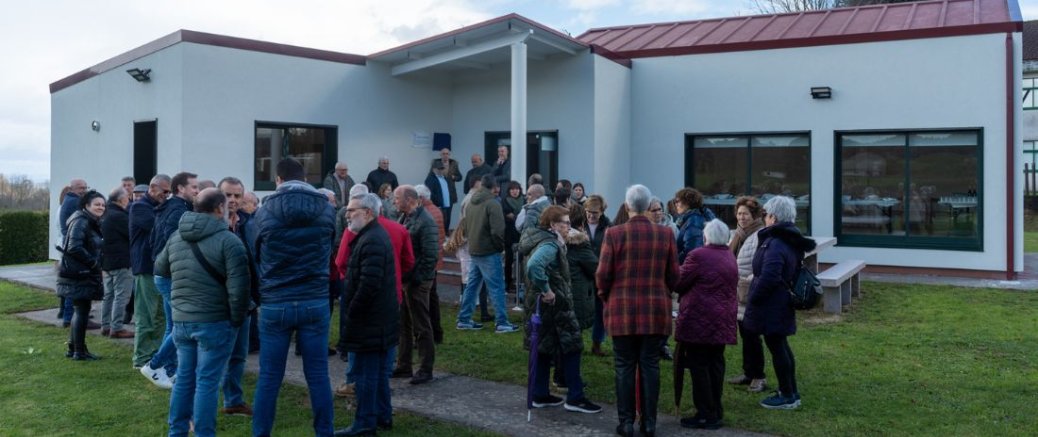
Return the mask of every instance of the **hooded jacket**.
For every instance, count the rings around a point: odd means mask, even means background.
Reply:
[[[581,329],[586,329],[592,326],[594,318],[595,285],[594,281],[598,263],[598,255],[592,247],[588,235],[577,230],[571,230],[566,239],[567,250],[566,255],[568,261],[571,286],[571,291],[575,313]]]
[[[481,188],[473,193],[470,203],[466,207],[464,221],[462,225],[464,229],[464,234],[468,240],[469,253],[473,256],[484,256],[501,253],[504,249],[504,218],[501,205],[495,199],[494,195],[488,190]]]
[[[678,262],[683,263],[688,253],[704,244],[703,233],[706,223],[716,218],[713,212],[709,209],[704,207],[687,211],[678,219],[677,224],[679,230],[677,236]]]
[[[528,350],[533,331],[530,319],[537,310],[538,300],[550,289],[555,295],[555,301],[550,304],[540,302],[541,325],[538,334],[539,338],[538,351],[545,354],[568,353],[582,350],[583,344],[579,325],[574,309],[574,303],[571,289],[569,264],[566,257],[566,249],[553,232],[538,228],[525,231],[519,242],[519,251],[527,261],[526,269],[527,291],[524,304],[526,317],[524,345]]]
[[[275,303],[314,300],[328,300],[329,262],[331,255],[331,241],[334,235],[334,212],[326,197],[318,193],[312,186],[301,181],[288,181],[279,186],[275,194],[268,197],[254,218],[259,233],[255,248],[255,257],[259,270],[261,303]]]
[[[748,330],[755,333],[767,335],[793,335],[796,331],[795,315],[789,294],[790,286],[806,252],[814,250],[816,246],[814,240],[804,237],[793,223],[781,222],[758,231],[758,245],[753,262],[753,276],[743,321]]]
[[[234,326],[240,326],[251,307],[249,262],[243,242],[227,228],[227,223],[208,214],[185,212],[178,227],[156,259],[155,274],[172,279],[171,303],[173,322],[210,322],[229,321]],[[191,244],[197,244],[201,254],[212,268],[224,277],[223,283],[213,277],[202,265],[192,251]]]

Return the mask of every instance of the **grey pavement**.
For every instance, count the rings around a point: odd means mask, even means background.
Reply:
[[[567,412],[561,407],[533,410],[531,420],[527,422],[526,388],[522,386],[495,382],[469,377],[436,372],[432,382],[416,386],[409,385],[406,379],[391,379],[392,403],[395,409],[427,417],[509,436],[549,435],[554,436],[612,436],[617,422],[615,405],[601,404],[604,412],[597,414],[586,414]],[[53,290],[55,282],[53,265],[0,267],[0,279],[46,290]],[[676,416],[658,414],[658,435],[686,434],[724,437],[761,436],[767,435],[728,428],[715,431],[688,430],[680,427]],[[306,387],[301,359],[290,352],[287,361],[285,382]],[[18,314],[19,316],[45,324],[60,326],[56,308]],[[346,364],[336,357],[329,357],[329,370],[333,387],[344,381]],[[441,299],[446,303],[457,299],[458,287],[444,287]],[[248,356],[247,372],[258,373],[258,355]],[[132,347],[132,339],[105,339]],[[337,409],[336,414],[353,414],[352,410]],[[95,320],[100,320],[97,310],[98,305],[94,305]],[[87,334],[99,336],[99,330],[90,330]],[[667,408],[668,403],[663,401],[660,410]]]

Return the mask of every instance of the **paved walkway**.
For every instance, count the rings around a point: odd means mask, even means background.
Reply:
[[[397,409],[439,420],[511,436],[549,435],[568,436],[612,436],[617,422],[615,405],[602,404],[603,412],[595,415],[566,412],[562,407],[534,410],[532,421],[528,422],[525,404],[526,388],[521,386],[500,383],[469,377],[436,372],[434,381],[414,387],[399,379],[391,380],[393,406]],[[0,279],[18,283],[45,290],[53,290],[55,282],[54,269],[49,265],[31,265],[27,266],[0,267]],[[677,417],[661,414],[658,418],[658,435],[707,435],[721,437],[750,437],[767,435],[726,428],[716,431],[696,431],[680,428]],[[305,386],[301,358],[289,354],[285,382]],[[18,314],[23,317],[42,323],[58,326],[57,308]],[[337,358],[329,358],[333,386],[343,381],[346,364]],[[457,288],[444,288],[441,297],[445,303],[457,299]],[[246,371],[258,373],[258,355],[250,355]],[[107,339],[132,347],[132,339]],[[100,330],[91,330],[89,334],[98,335]],[[345,414],[341,409],[336,414]]]

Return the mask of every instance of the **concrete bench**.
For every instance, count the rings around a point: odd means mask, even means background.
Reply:
[[[817,277],[823,289],[823,310],[828,313],[840,313],[843,306],[850,305],[852,297],[860,297],[860,285],[859,272],[865,268],[866,264],[863,260],[846,260],[835,265],[818,274]]]

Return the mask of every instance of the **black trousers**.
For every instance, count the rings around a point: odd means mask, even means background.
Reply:
[[[772,356],[773,364],[781,393],[787,396],[798,393],[795,375],[795,359],[792,351],[788,343],[788,337],[784,335],[765,335],[764,340]]]
[[[764,348],[761,335],[746,330],[741,320],[738,325],[741,340],[742,364],[744,375],[752,379],[761,379],[765,378],[764,367]]]
[[[434,277],[429,297],[429,314],[432,327],[433,338],[435,343],[442,343],[443,339],[443,329],[441,323],[440,301],[437,290],[437,279]]]
[[[723,410],[721,401],[725,370],[724,345],[689,344],[685,343],[681,347],[688,350],[689,366],[692,378],[692,399],[698,415],[709,420],[717,420],[723,418]]]
[[[72,346],[73,351],[77,353],[84,353],[88,352],[85,342],[85,338],[91,307],[91,299],[78,299],[73,301],[74,314],[71,322],[70,337],[69,341]]]
[[[660,384],[660,374],[659,365],[661,348],[667,337],[662,335],[634,335],[630,336],[613,336],[613,343],[618,417],[621,424],[633,424],[635,416],[635,375],[636,369],[640,376],[641,406],[641,416],[646,430],[655,430]]]
[[[450,235],[449,229],[450,227],[451,216],[452,210],[452,206],[448,207],[439,207],[443,218],[444,231],[445,235]]]

